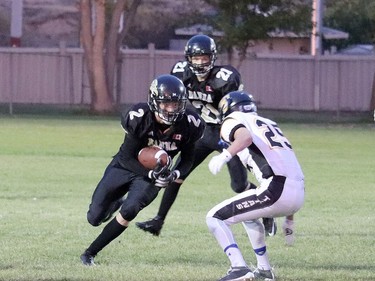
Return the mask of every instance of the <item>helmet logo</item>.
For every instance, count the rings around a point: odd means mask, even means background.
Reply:
[[[150,86],[150,90],[153,94],[158,95],[157,85],[158,83],[157,79],[154,79],[151,84]]]

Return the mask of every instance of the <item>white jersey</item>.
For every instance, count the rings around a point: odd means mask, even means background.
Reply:
[[[254,173],[258,180],[264,179],[274,175],[284,176],[294,180],[303,180],[304,176],[299,163],[297,159],[290,143],[279,128],[276,122],[259,116],[253,113],[246,113],[237,111],[232,113],[225,118],[221,128],[221,136],[223,140],[229,143],[233,142],[234,132],[240,127],[246,127],[251,133],[253,143],[247,149],[252,158],[252,161],[248,162],[253,168]],[[238,156],[243,160],[243,150]]]

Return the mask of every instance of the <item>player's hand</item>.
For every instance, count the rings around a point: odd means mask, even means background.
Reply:
[[[163,188],[167,187],[169,183],[169,181],[168,181],[164,178],[163,177],[159,177],[159,178],[155,180],[154,184],[156,187]]]
[[[168,165],[164,165],[163,166],[161,158],[157,160],[157,165],[154,169],[149,171],[148,177],[152,180],[157,180],[160,176],[161,178],[163,174],[167,173],[168,169]]]
[[[172,169],[173,164],[173,160],[172,160],[171,156],[168,156],[167,163],[166,165],[170,171],[171,167]]]
[[[208,164],[210,172],[215,175],[221,170],[222,166],[231,160],[232,156],[226,149],[225,150],[224,148],[222,153],[218,155],[213,157]]]
[[[169,183],[173,182],[179,178],[180,177],[180,173],[179,170],[172,170],[174,171],[170,171],[168,175],[166,175],[166,180],[170,181],[169,182]]]
[[[155,180],[155,186],[160,187],[158,188],[163,188],[167,187],[170,183],[174,182],[175,180],[179,178],[180,174],[181,173],[177,170],[171,171],[167,170],[166,172],[162,174],[159,178]]]

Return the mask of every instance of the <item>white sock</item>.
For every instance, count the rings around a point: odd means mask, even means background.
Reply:
[[[245,228],[255,253],[257,261],[257,266],[258,268],[266,270],[270,270],[271,266],[269,262],[268,254],[266,250],[265,238],[265,234],[263,225],[260,221],[259,219],[255,220],[243,222],[243,224]]]
[[[212,217],[206,217],[206,222],[208,227],[210,231],[216,239],[230,261],[232,267],[247,266],[242,254],[237,245],[232,232],[230,228],[227,224],[220,220]]]
[[[225,253],[230,261],[232,267],[240,267],[247,266],[245,261],[240,250],[239,249],[237,244],[232,244],[223,249]]]

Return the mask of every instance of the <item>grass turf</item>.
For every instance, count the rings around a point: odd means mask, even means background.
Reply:
[[[133,224],[117,239],[100,252],[96,259],[98,266],[90,269],[81,265],[79,255],[99,233],[103,227],[94,228],[86,222],[86,212],[93,191],[112,155],[117,152],[124,136],[118,118],[63,118],[43,116],[7,117],[1,116],[0,124],[0,280],[9,281],[22,280],[85,281],[112,280],[199,281],[218,280],[226,271],[230,263],[206,228],[205,217],[208,210],[222,200],[233,195],[229,185],[228,173],[224,171],[217,176],[211,175],[207,168],[207,160],[187,179],[168,217],[160,237],[153,237],[135,228]],[[274,237],[266,238],[271,262],[279,280],[375,280],[374,216],[375,186],[374,176],[375,158],[374,142],[375,130],[373,124],[331,124],[279,123],[282,129],[293,145],[304,171],[306,179],[306,204],[296,216],[296,244],[292,247],[285,246],[281,231]],[[232,228],[248,263],[255,263],[255,258],[245,232],[239,224]],[[141,221],[155,216],[162,194],[134,220]]]

